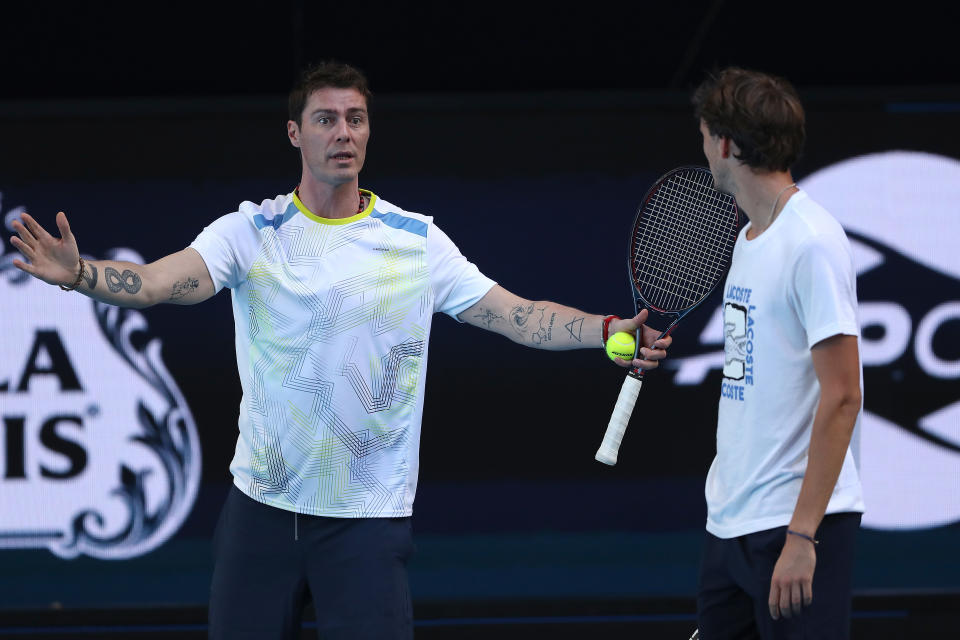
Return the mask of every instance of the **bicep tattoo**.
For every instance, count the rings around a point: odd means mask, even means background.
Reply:
[[[171,293],[169,297],[169,301],[177,300],[187,296],[199,287],[199,279],[188,277],[185,279],[175,282],[172,287]]]
[[[495,321],[503,320],[503,316],[496,313],[489,309],[479,308],[477,313],[473,317],[487,329],[490,330]]]

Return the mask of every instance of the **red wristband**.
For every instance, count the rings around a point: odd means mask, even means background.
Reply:
[[[609,337],[609,324],[615,319],[619,320],[621,317],[614,315],[610,315],[605,317],[602,323],[602,338],[604,347]]]

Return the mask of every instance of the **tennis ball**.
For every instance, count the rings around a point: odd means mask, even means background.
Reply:
[[[635,352],[635,340],[633,334],[626,332],[617,332],[608,338],[606,345],[606,352],[612,361],[616,356],[628,361],[632,360]]]

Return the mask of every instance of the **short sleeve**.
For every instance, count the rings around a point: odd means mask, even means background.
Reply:
[[[430,279],[435,298],[434,311],[445,313],[459,321],[458,315],[481,299],[497,283],[481,273],[477,267],[466,259],[448,236],[435,225],[431,225],[428,230],[427,239],[428,263],[430,271]]]
[[[245,279],[260,241],[260,237],[252,221],[241,212],[233,212],[219,218],[203,229],[190,246],[200,254],[206,265],[217,291],[225,287],[234,288]]]
[[[811,348],[820,341],[835,335],[859,335],[855,273],[850,253],[839,239],[821,236],[812,239],[800,248],[795,265],[793,281],[794,290],[793,297],[799,316],[807,335],[807,345]]]

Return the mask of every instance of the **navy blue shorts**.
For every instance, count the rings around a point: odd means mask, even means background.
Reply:
[[[861,518],[861,513],[840,513],[825,516],[817,532],[816,563],[812,586],[813,602],[798,615],[773,620],[769,614],[768,600],[774,566],[783,547],[786,535],[786,526],[728,539],[718,538],[707,532],[705,537],[697,603],[700,640],[753,639],[796,639],[837,640],[849,638],[854,545]]]
[[[412,639],[412,608],[406,564],[413,550],[410,518],[331,518],[296,514],[259,503],[232,486],[220,517],[214,537],[214,565],[209,612],[210,638],[238,640],[299,639],[301,612],[308,601],[313,600],[320,639]]]

